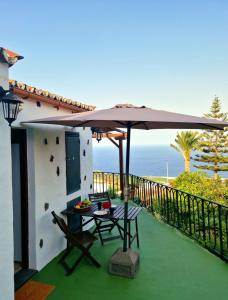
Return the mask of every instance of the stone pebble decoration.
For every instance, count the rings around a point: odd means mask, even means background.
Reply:
[[[60,174],[60,169],[58,165],[56,171],[57,176],[61,175]]]
[[[40,239],[39,245],[41,249],[43,246],[43,239]]]

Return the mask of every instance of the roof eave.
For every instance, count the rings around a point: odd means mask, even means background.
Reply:
[[[16,87],[12,87],[14,93],[21,97],[23,99],[25,99],[30,98],[35,100],[38,101],[44,102],[51,105],[56,108],[64,108],[72,111],[72,113],[82,112],[89,111],[88,109],[84,109],[68,103],[66,103],[40,95],[34,94],[30,92],[22,90]]]

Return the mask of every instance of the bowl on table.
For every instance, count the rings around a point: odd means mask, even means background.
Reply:
[[[79,202],[74,206],[74,210],[78,212],[85,212],[90,211],[92,203],[92,202],[88,200],[83,200],[85,201]]]

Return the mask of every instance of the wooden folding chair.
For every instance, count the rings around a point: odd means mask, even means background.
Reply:
[[[64,220],[60,217],[53,211],[52,210],[52,214],[54,218],[54,220],[58,225],[61,230],[64,234],[64,236],[68,242],[68,246],[65,251],[62,257],[60,258],[59,263],[61,263],[64,268],[66,272],[66,275],[70,275],[75,269],[83,258],[85,257],[89,259],[96,267],[100,267],[100,265],[92,256],[89,251],[89,250],[92,246],[94,242],[94,241],[98,239],[91,233],[89,231],[85,231],[74,233],[70,231],[67,225]],[[72,266],[69,266],[66,261],[67,256],[69,255],[74,248],[75,248],[79,249],[82,253],[81,254],[77,259]]]
[[[94,233],[98,233],[100,240],[100,241],[103,246],[104,242],[112,240],[119,238],[123,238],[120,230],[118,226],[119,236],[113,236],[104,238],[102,235],[103,232],[107,232],[111,233],[111,232],[115,226],[116,226],[115,221],[111,221],[108,219],[101,218],[97,217],[98,218],[95,218],[96,229],[94,232]],[[96,203],[101,202],[101,203],[108,202],[111,204],[111,200],[108,192],[102,192],[100,193],[88,194],[90,202]]]

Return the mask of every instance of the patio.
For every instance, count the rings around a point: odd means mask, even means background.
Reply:
[[[99,241],[96,242],[91,252],[98,259],[102,266],[99,270],[87,261],[82,261],[77,270],[70,276],[66,277],[62,266],[57,263],[58,257],[53,260],[41,271],[32,278],[41,282],[56,285],[54,292],[47,298],[56,300],[65,299],[84,299],[88,300],[93,299],[108,298],[109,300],[118,299],[144,300],[145,299],[183,299],[188,300],[209,299],[226,299],[228,291],[228,265],[218,258],[204,249],[191,239],[181,234],[180,232],[164,223],[157,220],[145,209],[139,216],[140,250],[140,269],[135,279],[128,279],[111,275],[107,272],[109,259],[113,253],[122,243],[118,240],[107,243],[102,247]]]

